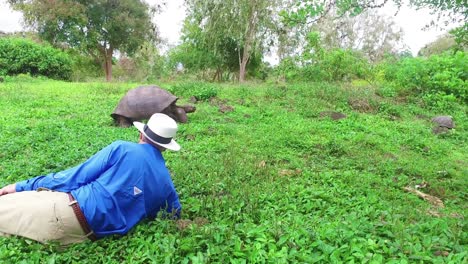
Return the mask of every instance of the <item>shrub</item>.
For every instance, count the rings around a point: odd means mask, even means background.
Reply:
[[[168,89],[177,96],[182,96],[189,97],[194,96],[198,100],[207,100],[218,95],[218,89],[212,84],[200,82],[188,82],[186,83],[180,83]]]
[[[351,50],[333,49],[322,54],[312,65],[305,67],[305,77],[309,80],[341,81],[344,81],[354,79],[364,79],[369,71],[370,65],[366,59],[358,53]]]
[[[23,73],[28,73],[34,76],[41,75],[56,79],[70,80],[72,70],[71,66],[72,62],[68,55],[65,53],[49,46],[40,45],[30,40],[13,38],[0,38],[0,74],[11,75],[15,75]]]
[[[322,50],[311,55],[303,55],[297,59],[291,58],[286,59],[281,62],[276,69],[276,72],[287,80],[318,81],[326,81],[330,82],[337,81],[347,81],[355,79],[371,79],[371,65],[364,56],[357,52],[351,50],[335,49],[330,50]],[[302,63],[296,63],[297,60],[305,62]],[[304,65],[301,68],[300,64]]]
[[[453,54],[434,55],[428,58],[406,58],[395,63],[394,62],[386,63],[383,68],[384,76],[384,80],[404,92],[408,91],[421,96],[434,95],[440,98],[444,95],[451,95],[465,102],[468,100],[468,88],[467,84],[468,72],[468,64],[466,56],[464,52],[458,52]]]
[[[102,65],[94,59],[88,56],[82,54],[76,50],[70,49],[66,51],[72,61],[72,66],[71,64],[72,69],[71,80],[74,81],[86,81],[90,79],[101,77],[104,75],[104,71],[102,69]]]
[[[278,76],[284,79],[287,80],[301,79],[300,76],[300,70],[298,66],[293,58],[286,58],[282,60],[281,60],[278,66],[275,67],[275,74],[280,75]]]

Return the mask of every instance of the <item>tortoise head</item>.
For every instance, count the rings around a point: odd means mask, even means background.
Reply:
[[[169,116],[177,122],[182,123],[186,123],[187,121],[187,114],[184,108],[178,106],[173,103],[168,107],[161,112]]]
[[[182,123],[186,123],[187,121],[187,115],[185,109],[181,107],[176,107],[175,112],[174,110],[175,120]]]
[[[132,120],[124,116],[116,114],[111,114],[111,115],[114,120],[114,122],[117,126],[122,127],[128,127],[132,126]]]

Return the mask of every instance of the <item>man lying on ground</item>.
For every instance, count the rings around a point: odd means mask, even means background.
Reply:
[[[153,218],[162,210],[174,217],[179,217],[181,208],[178,197],[162,154],[166,149],[177,151],[181,148],[174,140],[178,128],[176,122],[166,115],[157,113],[151,116],[147,124],[134,121],[134,125],[140,132],[139,143],[116,141],[98,152],[85,162],[75,167],[56,173],[52,173],[5,186],[0,191],[0,236],[18,235],[44,243],[48,241],[57,241],[63,245],[81,242],[89,239],[94,240],[115,234],[124,235],[141,220],[145,218]]]

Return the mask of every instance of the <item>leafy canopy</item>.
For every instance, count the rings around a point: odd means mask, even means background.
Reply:
[[[296,1],[294,7],[289,10],[282,11],[281,15],[289,24],[294,25],[306,23],[311,23],[315,22],[329,14],[330,10],[337,9],[337,15],[340,17],[346,15],[355,16],[367,10],[383,7],[389,0],[302,0]],[[466,0],[410,0],[407,4],[411,7],[417,9],[427,8],[431,10],[433,14],[437,14],[439,23],[436,24],[439,26],[446,26],[453,23],[457,23],[461,25],[452,33],[457,37],[457,41],[463,43],[467,44],[468,27],[466,22],[468,17],[468,6]],[[392,0],[397,7],[403,6],[403,0]],[[437,23],[433,21],[432,24],[434,25]]]
[[[224,1],[216,1],[186,0],[188,15],[186,21],[186,32],[190,33],[185,35],[185,41],[206,49],[215,57],[225,59],[225,68],[233,68],[235,61],[233,58],[237,60],[239,71],[239,80],[243,81],[246,71],[246,67],[254,53],[258,50],[262,50],[265,44],[266,37],[272,26],[273,12],[279,1],[255,0],[246,0],[236,1],[232,0]]]
[[[32,0],[8,0],[13,8],[23,12],[26,24],[38,31],[40,37],[56,45],[67,46],[81,49],[104,63],[105,59],[110,60],[114,51],[118,50],[123,53],[131,54],[137,50],[141,43],[154,37],[155,26],[151,22],[152,10],[143,0],[60,0],[54,1]]]

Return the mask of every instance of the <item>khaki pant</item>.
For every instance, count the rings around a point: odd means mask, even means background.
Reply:
[[[71,207],[67,193],[47,191],[24,191],[0,196],[0,236],[18,235],[44,243],[51,241],[57,241],[62,245],[66,245],[81,242],[87,239]]]

